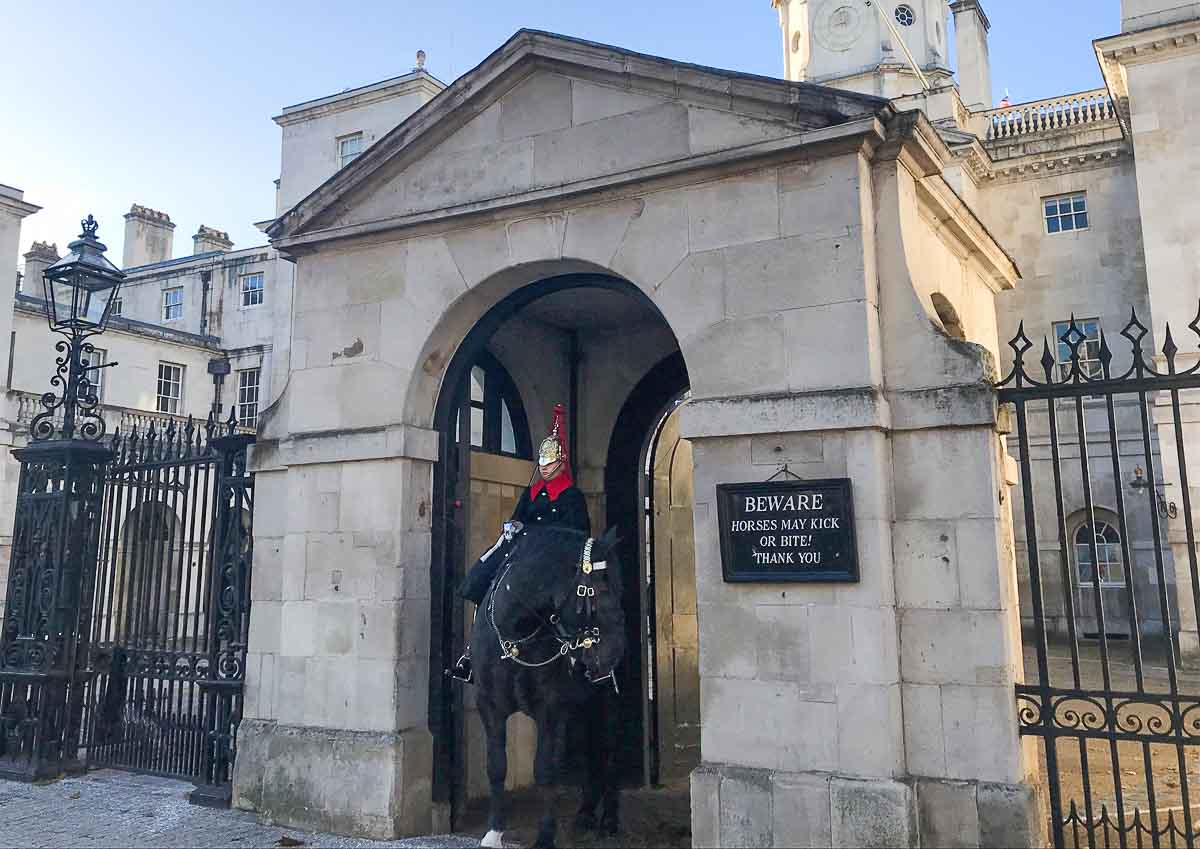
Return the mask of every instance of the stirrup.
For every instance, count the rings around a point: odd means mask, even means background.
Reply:
[[[473,676],[473,670],[469,653],[461,656],[452,669],[446,670],[446,674],[453,679],[461,681],[465,683],[471,683]]]

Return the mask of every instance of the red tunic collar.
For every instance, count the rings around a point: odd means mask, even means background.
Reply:
[[[569,472],[564,471],[548,482],[540,478],[529,487],[530,501],[538,497],[542,489],[546,490],[550,500],[554,501],[567,489],[573,486],[573,480]]]

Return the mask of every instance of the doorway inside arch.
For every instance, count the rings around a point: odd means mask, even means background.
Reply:
[[[546,432],[554,403],[566,405],[571,467],[587,501],[595,536],[614,524],[620,531],[629,653],[620,671],[621,727],[615,761],[622,782],[626,787],[686,786],[686,778],[699,759],[699,686],[695,619],[695,572],[692,546],[690,445],[679,436],[679,407],[688,389],[687,371],[675,337],[654,304],[629,282],[603,275],[571,275],[544,279],[521,289],[494,306],[467,335],[448,367],[435,414],[441,447],[434,474],[431,600],[430,726],[434,737],[433,793],[440,826],[461,827],[470,802],[487,796],[483,736],[474,703],[474,688],[446,679],[442,673],[462,651],[473,608],[455,594],[464,572],[493,542],[534,473],[533,450]],[[510,720],[508,786],[515,790],[530,785],[536,740],[531,720],[518,716]]]

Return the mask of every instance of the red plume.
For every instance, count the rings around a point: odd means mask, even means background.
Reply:
[[[557,440],[560,446],[562,454],[564,466],[564,470],[570,476],[570,470],[568,444],[565,416],[565,407],[560,403],[555,405],[553,413],[551,432],[557,436]]]

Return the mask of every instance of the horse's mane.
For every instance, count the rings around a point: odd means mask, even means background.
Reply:
[[[554,569],[553,577],[573,577],[588,535],[575,529],[560,527],[535,527],[529,527],[519,536],[511,556],[515,564],[514,579],[520,566],[528,564],[534,568],[532,574],[542,581],[547,579],[547,569]],[[614,527],[598,538],[594,538],[591,561],[607,561],[609,571],[608,580],[615,589],[620,586],[620,569],[617,560],[618,541]]]

